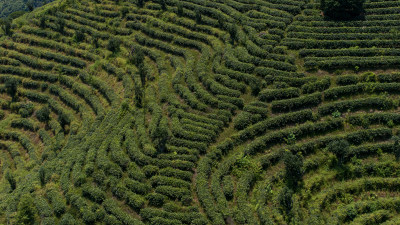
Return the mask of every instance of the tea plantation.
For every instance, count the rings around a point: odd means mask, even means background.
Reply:
[[[363,13],[355,20],[333,20],[325,17],[317,0],[57,0],[9,22],[4,20],[1,26],[0,47],[0,224],[41,224],[45,225],[106,224],[114,225],[153,224],[193,225],[208,224],[400,224],[400,39],[400,0],[365,0]]]

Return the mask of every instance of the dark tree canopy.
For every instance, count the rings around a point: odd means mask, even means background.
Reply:
[[[350,144],[345,140],[336,140],[338,141],[334,141],[328,144],[328,146],[327,146],[329,151],[336,155],[339,164],[341,164],[344,162],[347,155]]]
[[[5,18],[7,17],[14,12],[19,11],[32,11],[34,8],[42,6],[48,3],[54,1],[52,0],[0,0],[0,18]]]
[[[364,12],[363,5],[365,1],[366,0],[321,0],[321,9],[323,12],[325,17],[336,20],[349,20],[354,19],[360,17],[363,13]]]
[[[122,42],[119,38],[113,37],[109,40],[107,47],[107,49],[113,52],[114,53],[118,52],[120,50],[120,46],[122,43]]]
[[[39,121],[44,122],[48,122],[50,119],[50,110],[48,106],[45,106],[36,111],[36,116]]]
[[[301,156],[297,155],[293,155],[291,152],[287,151],[286,150],[283,154],[283,159],[285,166],[286,169],[285,174],[286,179],[289,187],[293,188],[297,188],[298,182],[302,179],[303,171],[303,162]]]
[[[18,90],[17,89],[19,82],[15,79],[8,79],[5,83],[5,87],[7,94],[11,96],[13,101],[16,99],[16,95]]]
[[[17,220],[17,224],[22,225],[27,225],[34,224],[35,222],[35,212],[34,201],[31,195],[30,194],[26,194],[22,196],[18,205],[18,210],[16,218]]]

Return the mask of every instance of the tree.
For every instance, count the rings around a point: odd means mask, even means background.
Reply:
[[[60,33],[64,33],[65,21],[63,18],[58,18],[56,22],[56,31],[58,31]]]
[[[26,4],[29,11],[33,11],[34,7],[34,3],[33,0],[29,0]]]
[[[135,95],[136,105],[138,108],[142,108],[143,106],[143,90],[142,86],[139,82],[135,80]]]
[[[64,129],[65,126],[70,124],[71,123],[71,119],[68,114],[64,113],[61,113],[58,117],[58,121],[62,128]]]
[[[127,17],[126,16],[129,12],[129,8],[127,7],[123,7],[121,10],[121,17],[123,18]]]
[[[171,134],[170,135],[168,124],[168,120],[166,117],[162,117],[158,122],[158,123],[153,130],[150,131],[150,135],[153,140],[154,145],[156,146],[158,154],[159,153],[164,153],[166,150],[166,144]]]
[[[134,64],[136,67],[140,67],[143,64],[144,60],[144,55],[143,51],[139,48],[132,48],[129,54],[129,57],[130,63]]]
[[[32,196],[29,194],[24,194],[21,198],[17,208],[18,208],[17,217],[16,215],[17,224],[22,225],[30,225],[35,223],[35,211],[34,202]]]
[[[400,137],[398,136],[393,136],[392,139],[394,142],[393,148],[393,152],[395,156],[397,161],[399,161],[400,159]]]
[[[346,158],[349,148],[350,145],[349,144],[347,141],[342,139],[342,140],[333,141],[328,144],[328,151],[332,152],[337,158],[339,166],[340,165],[342,165]]]
[[[289,214],[293,206],[293,202],[292,198],[293,192],[291,189],[286,186],[281,190],[281,191],[278,196],[278,200],[279,204],[283,210],[286,214],[287,215]]]
[[[199,23],[199,25],[202,21],[202,15],[200,11],[201,10],[196,9],[195,12],[195,19],[196,23]]]
[[[112,37],[109,41],[107,46],[108,47],[106,48],[114,53],[118,52],[120,49],[121,41],[120,39],[116,37]]]
[[[17,87],[19,83],[16,79],[11,79],[13,78],[9,79],[5,82],[5,86],[7,94],[11,96],[12,97],[12,101],[15,101],[16,100],[17,88]]]
[[[184,14],[183,9],[183,4],[179,2],[178,3],[177,8],[177,12],[178,16],[183,16],[183,12]]]
[[[80,29],[75,30],[75,33],[74,38],[76,42],[80,42],[84,40],[85,38],[85,34],[83,29],[82,28]]]
[[[39,19],[39,27],[43,29],[46,27],[46,18],[43,14]]]
[[[11,23],[12,23],[11,19],[7,18],[5,19],[0,19],[0,22],[1,28],[3,31],[5,35],[10,36],[12,34],[11,27]]]
[[[139,76],[140,76],[142,86],[145,86],[145,80],[147,73],[145,68],[144,63],[145,56],[143,52],[140,48],[132,48],[129,54],[129,57],[130,63],[134,64],[137,67]]]
[[[158,0],[160,1],[161,9],[164,11],[168,10],[167,9],[166,1],[164,0]]]
[[[100,47],[99,46],[99,40],[100,38],[98,34],[94,33],[92,36],[92,45],[96,48]]]
[[[37,119],[41,122],[43,122],[47,123],[50,119],[50,110],[48,106],[45,106],[36,111],[36,115]]]
[[[236,40],[237,42],[238,38],[238,29],[237,25],[233,24],[231,26],[230,25],[228,30],[230,35],[231,41],[232,46]]]
[[[137,4],[139,8],[142,8],[144,5],[144,0],[137,0]]]
[[[283,161],[285,165],[285,175],[288,186],[294,189],[297,188],[299,181],[301,181],[303,174],[303,161],[301,156],[292,154],[289,150],[285,150],[283,154]]]
[[[325,17],[336,20],[350,20],[358,17],[364,13],[363,5],[365,1],[366,0],[321,0],[321,9],[323,12]]]

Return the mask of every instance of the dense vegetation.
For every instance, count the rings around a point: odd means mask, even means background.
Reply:
[[[57,0],[45,6],[1,26],[0,49],[0,224],[192,224],[399,224],[400,124],[400,74],[397,69],[400,63],[400,1],[366,0],[364,20],[348,21],[325,20],[318,0]]]
[[[7,17],[14,12],[23,11],[32,11],[34,8],[39,7],[43,5],[53,1],[54,0],[0,0],[0,18],[3,18]]]
[[[357,18],[359,18],[364,12],[363,4],[365,3],[365,0],[321,0],[321,9],[326,17],[331,19],[342,20],[349,20]]]

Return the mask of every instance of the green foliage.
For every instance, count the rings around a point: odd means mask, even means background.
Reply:
[[[196,23],[202,23],[202,13],[200,12],[201,11],[196,9],[195,14],[195,19]]]
[[[289,150],[285,150],[282,155],[282,159],[285,165],[285,176],[287,183],[288,187],[289,187],[294,190],[298,187],[299,182],[302,180],[303,172],[303,160],[301,156],[292,154]]]
[[[364,12],[363,5],[365,1],[366,0],[321,0],[321,10],[325,13],[323,14],[329,18],[340,20],[347,20],[352,19],[358,16],[360,16],[360,14]]]
[[[129,8],[125,7],[124,6],[121,10],[121,17],[123,18],[127,17],[126,16],[129,12]]]
[[[46,182],[46,171],[44,167],[40,167],[39,170],[39,179],[42,186],[44,186]]]
[[[184,11],[183,10],[183,4],[182,3],[178,3],[177,8],[177,15],[179,16],[183,16]]]
[[[399,161],[400,159],[400,138],[397,136],[393,136],[392,139],[394,142],[393,147],[393,151],[395,155],[397,161]]]
[[[224,195],[226,196],[227,200],[231,200],[234,196],[234,182],[232,176],[225,176],[222,182]]]
[[[337,158],[339,165],[343,164],[343,163],[346,159],[349,149],[349,145],[348,141],[344,140],[337,140],[339,141],[334,141],[328,144],[330,145],[326,146],[328,147],[328,151],[332,152]]]
[[[278,196],[278,201],[281,208],[286,214],[289,214],[293,206],[293,201],[292,199],[293,191],[286,186],[283,187]]]
[[[14,101],[15,101],[17,96],[16,97],[17,93],[17,88],[19,84],[18,80],[14,79],[8,79],[5,83],[5,87],[7,94],[11,96],[13,100]]]
[[[27,0],[29,1],[21,0],[10,1],[6,0],[0,0],[0,18],[4,18],[7,17],[14,12],[19,11],[32,11],[34,8],[39,7],[43,5],[53,1],[54,0]]]
[[[166,200],[166,196],[156,193],[152,193],[148,195],[147,194],[146,198],[151,206],[160,207],[163,205]]]
[[[45,16],[44,17],[43,15],[39,17],[39,27],[43,29],[46,27],[47,20]]]
[[[82,29],[79,29],[75,31],[75,33],[74,38],[76,42],[80,42],[84,41],[85,37],[85,33],[83,32],[86,32]]]
[[[23,193],[32,193],[39,216],[34,216],[34,224],[276,224],[343,224],[369,221],[392,222],[392,213],[400,201],[393,193],[400,189],[398,160],[400,156],[397,138],[400,115],[396,114],[399,103],[400,74],[391,70],[363,73],[368,68],[393,68],[399,65],[398,3],[394,1],[368,1],[365,20],[340,22],[322,19],[316,2],[288,0],[248,1],[212,1],[194,0],[178,1],[112,0],[61,0],[16,19],[10,24],[11,38],[4,35],[0,38],[0,94],[6,98],[0,101],[0,160],[4,177],[0,197],[0,223],[15,223],[18,212],[18,200]],[[353,75],[339,75],[356,68],[360,73]],[[9,19],[20,16],[23,12],[14,12]],[[309,68],[328,71],[305,71]],[[337,70],[335,77],[330,70]]]
[[[337,118],[341,117],[341,113],[337,110],[332,113],[332,117]]]
[[[122,42],[119,38],[115,37],[112,37],[109,41],[107,45],[107,49],[112,52],[115,53],[119,51],[120,50],[120,46]]]
[[[56,24],[56,31],[60,33],[64,33],[64,30],[66,23],[64,19],[59,17],[58,19],[57,17]]]
[[[22,225],[27,225],[34,224],[35,222],[36,210],[34,206],[34,202],[32,196],[29,194],[25,194],[23,195],[22,195],[18,204],[18,210],[16,218],[17,224]]]
[[[142,8],[144,5],[145,0],[137,0],[137,4],[139,8]]]
[[[48,106],[43,106],[43,107],[38,110],[37,110],[35,114],[38,120],[42,122],[46,122],[47,123],[50,119],[50,110]]]
[[[0,25],[2,30],[5,35],[10,36],[11,36],[12,32],[11,28],[12,20],[8,18],[4,19],[0,19]]]
[[[290,133],[287,138],[285,138],[286,143],[289,145],[295,144],[296,139],[295,134],[291,133]]]
[[[9,184],[10,184],[11,190],[15,190],[16,188],[16,182],[15,178],[13,174],[10,170],[7,170],[5,174],[5,177]]]
[[[29,11],[33,11],[34,7],[34,1],[32,0],[28,0],[26,4]]]
[[[166,0],[159,0],[160,6],[161,4],[161,9],[164,11],[168,10],[167,9],[167,7]]]

